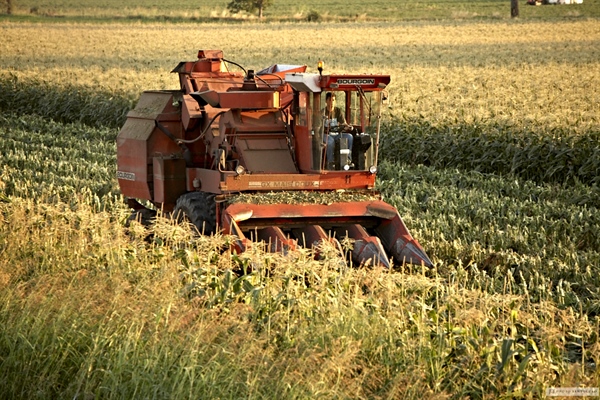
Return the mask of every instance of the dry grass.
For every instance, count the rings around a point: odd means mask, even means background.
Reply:
[[[529,303],[526,297],[511,292],[493,294],[474,289],[469,273],[450,284],[436,277],[362,269],[346,269],[335,256],[319,263],[303,250],[286,257],[254,250],[240,257],[212,254],[227,238],[190,238],[168,220],[159,220],[156,233],[161,239],[148,243],[128,236],[119,221],[124,211],[94,213],[85,197],[76,201],[77,206],[62,204],[50,206],[16,198],[0,206],[5,223],[0,228],[1,246],[0,276],[10,284],[1,286],[0,347],[4,355],[0,370],[6,378],[19,373],[19,379],[3,381],[2,392],[11,396],[74,397],[95,395],[107,398],[119,397],[326,398],[445,398],[449,396],[495,398],[501,394],[538,399],[547,386],[596,386],[598,377],[588,360],[598,360],[597,325],[572,309],[560,310],[551,302]],[[181,297],[182,280],[195,288]],[[19,368],[19,362],[29,363],[28,369]]]
[[[600,39],[595,20],[570,22],[482,23],[395,24],[379,23],[333,24],[316,27],[312,24],[236,25],[205,24],[201,25],[114,25],[59,24],[43,25],[44,34],[40,34],[40,25],[7,23],[0,24],[3,41],[0,68],[4,74],[11,73],[25,79],[35,78],[58,84],[69,82],[138,96],[142,90],[178,87],[176,77],[168,72],[180,61],[192,59],[199,48],[219,48],[225,50],[225,56],[249,68],[260,69],[272,63],[290,63],[307,64],[313,72],[318,59],[324,59],[327,72],[389,73],[392,77],[390,88],[392,113],[397,116],[423,117],[430,121],[468,121],[490,119],[512,122],[520,126],[535,124],[551,129],[558,125],[570,125],[574,130],[597,128],[600,99],[597,92],[588,88],[600,86],[598,71],[600,56],[597,44]],[[531,32],[544,32],[536,36]]]
[[[547,386],[597,386],[598,375],[588,363],[598,358],[597,324],[571,309],[559,310],[553,302],[530,304],[526,296],[513,294],[508,283],[505,293],[488,293],[473,288],[473,276],[467,274],[452,283],[419,274],[348,268],[335,256],[316,263],[308,252],[300,251],[284,257],[255,249],[241,256],[209,256],[226,238],[194,239],[169,220],[159,220],[155,234],[161,238],[150,243],[129,236],[119,223],[123,211],[94,213],[85,198],[78,199],[77,206],[61,204],[49,206],[15,198],[0,205],[2,247],[0,296],[3,300],[0,315],[4,333],[0,337],[3,359],[0,369],[4,377],[19,373],[19,379],[0,381],[3,393],[28,397],[36,391],[42,398],[92,396],[160,397],[283,398],[446,398],[451,396],[489,398],[505,395],[539,398]],[[197,285],[181,297],[181,281]],[[24,372],[19,366],[21,362],[30,363]]]

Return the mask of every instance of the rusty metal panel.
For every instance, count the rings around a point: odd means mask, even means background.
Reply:
[[[224,55],[222,50],[212,49],[203,49],[198,51],[198,58],[200,59],[204,58],[213,59],[222,59]]]
[[[292,157],[292,155],[285,137],[274,137],[270,138],[256,138],[238,139],[236,143],[236,147],[239,152],[245,166],[250,172],[271,173],[298,173],[297,169]]]
[[[286,236],[284,232],[280,228],[271,226],[265,228],[250,232],[250,239],[255,239],[258,241],[264,241],[268,246],[269,251],[274,252],[285,252],[289,250],[293,250],[297,248],[297,241]]]
[[[231,175],[225,176],[221,188],[223,192],[232,191],[255,190],[261,191],[276,190],[299,190],[318,189],[320,184],[319,175],[305,174],[248,174],[239,176]]]
[[[152,173],[148,169],[149,162],[147,154],[147,140],[151,135],[154,128],[154,121],[150,120],[134,119],[128,119],[117,137],[117,177],[121,191],[124,196],[145,199],[151,199],[151,189]]]
[[[418,241],[412,237],[406,226],[397,212],[393,219],[384,219],[379,226],[374,229],[376,234],[381,240],[385,248],[397,263],[402,264],[407,263],[417,265],[421,265],[432,268],[433,264]]]
[[[184,129],[186,130],[194,128],[197,123],[198,123],[202,116],[202,112],[200,109],[199,105],[192,97],[188,96],[183,96],[182,114],[181,117]]]
[[[350,173],[345,171],[325,172],[321,174],[276,173],[251,173],[238,175],[233,172],[222,172],[214,170],[199,168],[189,168],[188,172],[187,185],[188,190],[201,190],[206,192],[217,193],[244,191],[296,190],[359,189],[371,189],[374,185],[375,175],[364,171]],[[199,186],[193,186],[196,179]]]
[[[375,183],[376,175],[366,171],[322,171],[320,178],[320,189],[327,189],[336,190],[343,189],[374,189]]]
[[[175,204],[177,198],[186,192],[186,167],[184,159],[165,159],[161,157],[153,157],[153,164],[154,201],[169,204]]]
[[[151,185],[152,177],[152,171],[150,170],[150,166],[145,164],[135,165],[135,168],[127,165],[128,164],[124,162],[119,165],[119,169],[117,172],[118,181],[122,194],[127,197],[150,200],[152,199],[152,189]]]
[[[177,111],[173,105],[173,94],[179,92],[173,91],[147,91],[142,93],[140,99],[135,108],[128,113],[128,118],[141,118],[155,120],[161,113],[167,113]]]
[[[256,204],[238,203],[230,205],[226,210],[229,215],[238,222],[242,222],[246,219],[297,218],[299,219],[324,217],[327,218],[339,218],[344,219],[361,216],[368,217],[373,217],[368,208],[377,204],[380,207],[394,208],[381,201],[376,200],[367,202],[350,202],[327,204]]]
[[[195,99],[203,104],[208,104],[216,108],[253,109],[271,109],[280,107],[280,101],[279,92],[271,91],[237,91],[217,92],[213,90],[191,93]]]
[[[222,193],[221,188],[221,178],[222,174],[220,171],[200,168],[187,168],[186,176],[187,174],[187,190],[189,191],[200,190],[204,192],[219,194]]]
[[[127,139],[137,140],[141,141],[145,141],[149,139],[155,126],[155,120],[144,119],[128,118],[125,123],[123,127],[119,133],[117,139],[117,145],[119,146],[121,142]]]

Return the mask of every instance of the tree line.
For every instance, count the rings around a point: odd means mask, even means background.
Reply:
[[[227,9],[233,13],[239,13],[240,11],[244,11],[249,13],[253,13],[258,11],[258,17],[261,18],[263,17],[263,11],[273,3],[273,0],[233,0],[227,4]]]

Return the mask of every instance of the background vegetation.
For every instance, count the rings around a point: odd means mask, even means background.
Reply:
[[[336,0],[307,0],[300,2],[292,0],[276,0],[265,9],[264,22],[283,21],[299,22],[308,20],[317,22],[346,21],[403,21],[426,20],[494,20],[510,18],[510,1],[502,0],[442,0],[428,1],[408,0],[404,1],[374,0],[367,2]],[[163,21],[184,22],[249,21],[258,19],[257,13],[244,13],[232,14],[227,7],[230,0],[166,0],[162,1],[144,0],[129,4],[114,0],[91,1],[63,0],[59,1],[43,0],[13,0],[13,14],[25,19],[42,20],[54,19],[107,21],[118,19],[133,21]],[[527,6],[525,1],[521,1],[520,16],[529,19],[553,19],[591,17],[596,18],[600,16],[600,11],[597,0],[586,0],[581,4],[564,7],[541,7]]]
[[[275,1],[269,23],[150,24],[169,2],[138,8],[146,23],[83,23],[83,19],[120,17],[115,6],[82,9],[67,3],[43,23],[18,21],[32,14],[24,1],[17,3],[17,15],[0,23],[0,300],[0,393],[12,398],[542,398],[548,387],[599,387],[600,227],[598,176],[599,94],[600,31],[593,15],[562,15],[570,6],[531,7],[532,12],[554,13],[548,22],[535,16],[514,21],[486,13],[487,22],[468,17],[480,12],[476,1],[467,16],[439,21],[398,22],[369,20],[327,24],[274,22]],[[391,271],[350,267],[331,249],[323,249],[327,259],[317,262],[303,249],[286,257],[256,249],[238,256],[220,252],[229,237],[195,238],[187,228],[159,218],[152,241],[145,240],[149,232],[138,224],[125,228],[128,212],[119,195],[115,177],[115,139],[126,113],[143,90],[178,87],[170,70],[181,60],[193,59],[199,48],[223,48],[226,57],[255,70],[276,62],[314,65],[323,58],[327,71],[389,73],[392,77],[378,187],[396,208],[437,265],[431,270],[398,266]],[[192,18],[181,2],[178,18]],[[447,11],[447,2],[427,5]],[[39,16],[46,12],[44,2],[37,2]]]

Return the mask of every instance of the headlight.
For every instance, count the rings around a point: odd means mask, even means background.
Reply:
[[[377,171],[377,167],[373,165],[373,166],[370,167],[369,170],[370,173],[375,174]]]
[[[237,175],[242,175],[246,173],[245,169],[242,165],[238,165],[235,169],[235,171]]]

